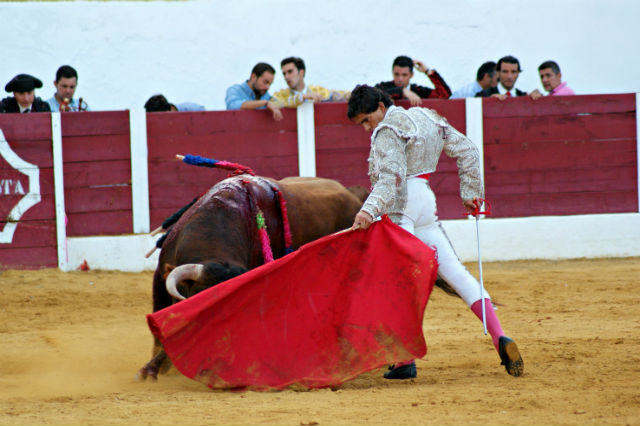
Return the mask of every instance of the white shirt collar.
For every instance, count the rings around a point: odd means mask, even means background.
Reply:
[[[499,94],[506,94],[507,92],[511,92],[511,96],[517,96],[515,86],[509,91],[506,90],[503,85],[499,83],[497,87],[498,89]]]
[[[301,91],[297,91],[292,89],[290,90],[295,94],[303,94],[303,95],[307,93],[308,91],[308,86],[304,85],[306,86]]]

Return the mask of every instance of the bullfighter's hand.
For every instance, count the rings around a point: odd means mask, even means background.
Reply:
[[[373,221],[373,220],[372,216],[368,213],[363,211],[359,211],[355,218],[354,222],[351,229],[354,230],[361,229],[365,230],[366,229],[370,226]]]
[[[463,201],[463,204],[468,213],[472,214],[478,209],[481,207],[481,201],[476,197],[471,200],[467,200]]]

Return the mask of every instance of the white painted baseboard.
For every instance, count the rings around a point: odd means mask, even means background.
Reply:
[[[540,217],[495,219],[480,219],[480,232],[482,256],[482,261],[500,261],[534,259],[550,259],[632,257],[640,256],[640,213],[616,214]],[[85,259],[91,269],[130,271],[154,270],[157,265],[159,250],[146,260],[144,256],[154,245],[157,238],[145,234],[101,237],[74,237],[67,240],[69,269],[76,269]],[[462,261],[469,262],[477,260],[475,220],[445,220],[442,224]]]

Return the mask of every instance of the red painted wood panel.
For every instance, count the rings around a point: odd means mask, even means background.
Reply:
[[[129,133],[118,135],[101,135],[77,136],[63,137],[63,159],[65,163],[86,162],[98,162],[116,160],[125,160],[130,161],[130,135]]]
[[[484,129],[485,145],[492,144],[509,144],[532,141],[558,142],[573,141],[592,141],[626,139],[635,136],[635,112],[594,115],[569,115],[526,117],[498,117],[486,119]]]
[[[348,186],[359,185],[370,188],[367,159],[369,154],[370,136],[361,126],[355,125],[347,118],[347,103],[323,103],[315,105],[316,145],[316,170],[318,176],[333,178]],[[459,180],[455,160],[443,154],[439,162],[437,172],[432,176],[431,185],[438,198],[440,217],[445,219],[460,218]],[[464,133],[466,129],[465,100],[423,100],[423,106],[433,109],[448,119],[452,126]],[[408,109],[410,106],[408,101],[400,101],[396,104]]]
[[[122,111],[97,111],[83,112],[79,114],[75,113],[61,113],[62,132],[63,138],[78,136],[82,137],[91,136],[118,135],[129,135],[129,110]]]
[[[151,227],[155,228],[168,216],[227,176],[229,171],[190,166],[174,159],[176,154],[191,154],[243,164],[252,168],[257,174],[278,179],[298,175],[296,110],[283,110],[284,119],[276,123],[268,111],[218,111],[171,113],[147,113],[148,153]]]
[[[70,237],[78,236],[122,234],[132,232],[131,168],[129,122],[129,111],[106,111],[102,112],[74,113],[62,114],[62,124],[65,195],[65,209],[69,222],[66,234]]]
[[[30,248],[52,246],[56,247],[56,224],[55,220],[40,220],[28,218],[24,220],[21,220],[17,227],[13,236],[13,240],[9,246],[13,248]],[[6,244],[0,244],[1,249]],[[5,225],[2,223],[0,228]]]
[[[122,229],[131,229],[132,217],[132,213],[130,209],[128,210],[104,211],[79,212],[72,215],[68,215],[68,223],[66,229],[67,235],[116,235],[123,234]],[[99,223],[99,228],[95,225]]]
[[[493,99],[483,100],[486,196],[493,202],[495,217],[635,212],[638,204],[635,103],[634,94],[598,96],[547,97],[534,101],[528,98],[508,100],[503,102]]]
[[[367,161],[370,145],[370,135],[361,126],[353,124],[347,117],[347,103],[319,103],[314,106],[316,157],[316,175],[322,177],[336,179],[346,186],[359,185],[369,188],[368,167]]]
[[[0,127],[10,143],[12,139],[17,141],[40,140],[51,140],[51,115],[48,113],[36,113],[32,114],[0,114]]]
[[[634,180],[636,176],[636,171],[628,168],[610,167],[601,167],[596,173],[589,169],[580,169],[568,170],[564,169],[545,171],[545,170],[513,171],[493,175],[493,195],[513,195],[533,193],[549,193],[582,192],[586,194],[594,192],[620,191],[627,192],[635,190]],[[586,189],[584,183],[588,183]]]
[[[43,247],[34,247],[24,248],[20,247],[12,248],[4,248],[0,244],[0,270],[5,269],[39,269],[57,267],[57,250],[55,245]]]
[[[529,96],[513,98],[503,101],[493,98],[483,98],[483,114],[484,118],[525,117],[556,115],[599,114],[623,113],[635,111],[635,94],[584,95],[568,96],[546,96],[534,101]]]
[[[619,191],[586,193],[580,190],[579,192],[514,194],[491,198],[492,212],[492,217],[523,217],[523,212],[529,211],[534,212],[544,211],[544,215],[565,215],[611,213],[628,213],[629,209],[625,207],[629,197],[628,193]],[[528,216],[537,216],[537,214],[531,214]],[[634,201],[637,203],[637,196]]]
[[[51,123],[49,114],[0,114],[0,128],[12,149],[20,158],[39,167],[39,178],[41,201],[23,214],[17,226],[11,244],[0,243],[0,269],[15,268],[34,268],[53,267],[57,265],[54,198],[51,145]],[[9,180],[14,182],[13,191],[9,190],[10,194],[0,193],[0,229],[4,229],[8,213],[22,196],[15,193],[15,182],[19,181],[26,194],[28,190],[28,177],[14,170],[4,159],[0,159],[0,180]]]
[[[582,168],[596,169],[608,166],[635,168],[636,158],[636,140],[630,138],[625,140],[602,140],[598,141],[590,140],[555,142],[538,141],[534,139],[518,144],[485,144],[485,173],[490,172],[538,170],[572,170]]]

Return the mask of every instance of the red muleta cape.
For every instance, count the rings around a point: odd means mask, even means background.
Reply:
[[[295,383],[309,388],[334,387],[362,373],[394,362],[423,357],[427,351],[422,329],[423,314],[436,277],[437,265],[435,251],[385,217],[366,230],[334,234],[308,244],[290,254],[147,316],[148,325],[178,370],[186,376],[204,383],[211,388],[246,388],[256,390],[281,389]]]

